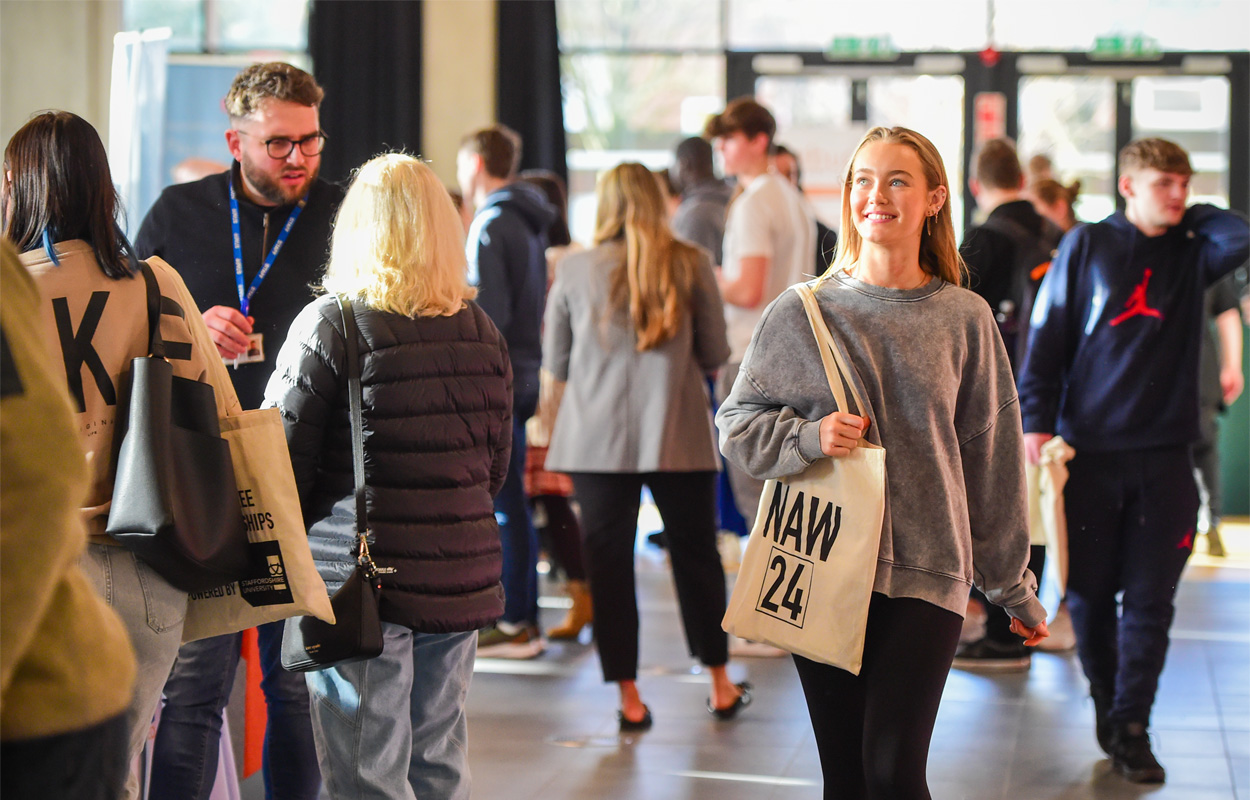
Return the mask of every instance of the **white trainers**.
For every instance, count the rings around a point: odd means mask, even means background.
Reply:
[[[987,615],[984,606],[978,601],[970,598],[967,605],[966,614],[963,621],[959,641],[961,645],[968,644],[982,640],[986,634],[986,623]]]
[[[477,656],[485,658],[519,659],[521,660],[535,658],[545,651],[547,644],[535,625],[523,625],[513,633],[504,630],[507,624],[501,622],[498,626],[480,631],[478,641]]]
[[[1071,618],[1066,603],[1061,603],[1053,621],[1048,627],[1050,635],[1037,645],[1038,649],[1047,652],[1067,652],[1073,650],[1077,644]]]
[[[724,572],[728,574],[736,574],[740,568],[742,553],[742,538],[735,533],[722,530],[717,533],[717,548],[720,555]]]

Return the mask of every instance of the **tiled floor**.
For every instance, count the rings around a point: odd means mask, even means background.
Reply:
[[[731,676],[755,683],[755,701],[735,722],[719,722],[706,713],[707,680],[686,654],[663,552],[647,547],[640,551],[639,594],[643,631],[640,688],[656,719],[652,731],[626,738],[617,735],[615,688],[602,683],[597,658],[590,644],[554,643],[543,657],[526,662],[480,659],[469,698],[470,748],[475,798],[510,800],[614,799],[809,800],[822,797],[819,766],[797,678],[789,659],[741,659],[731,663]],[[991,677],[955,671],[950,676],[939,715],[929,767],[931,791],[937,800],[1075,800],[1149,797],[1153,800],[1250,800],[1250,525],[1225,536],[1233,557],[1216,560],[1197,554],[1191,561],[1180,591],[1172,644],[1153,719],[1156,752],[1168,770],[1169,782],[1161,787],[1134,787],[1114,774],[1095,742],[1084,681],[1074,656],[1036,653],[1029,673]],[[560,618],[558,607],[543,611],[548,625]],[[244,799],[252,796],[254,778],[244,783]]]

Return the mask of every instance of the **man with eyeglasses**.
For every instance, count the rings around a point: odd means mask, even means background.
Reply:
[[[237,75],[223,103],[231,124],[224,137],[234,161],[229,171],[165,189],[144,220],[134,244],[140,256],[158,255],[179,271],[200,308],[220,355],[229,365],[239,399],[246,410],[259,407],[277,355],[293,319],[311,299],[327,258],[331,224],[344,192],[317,176],[326,137],[318,122],[323,91],[311,75],[286,63],[252,64]],[[223,711],[231,691],[239,657],[240,635],[236,634],[184,644],[165,687],[165,700],[153,755],[150,799],[208,800],[215,779]],[[321,788],[303,677],[280,667],[281,622],[257,629],[268,717],[264,751],[264,779],[266,800],[315,800]]]

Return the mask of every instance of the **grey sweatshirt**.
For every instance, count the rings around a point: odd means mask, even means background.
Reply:
[[[1007,356],[989,307],[979,296],[935,278],[916,290],[878,288],[840,274],[824,283],[815,294],[829,328],[856,374],[852,378],[869,408],[849,411],[870,416],[867,439],[886,448],[886,506],[874,590],[890,597],[916,597],[963,616],[972,582],[991,600],[1030,627],[1042,622],[1046,613],[1036,597],[1036,580],[1026,567],[1029,555],[1023,438],[1016,392]],[[768,307],[755,331],[732,391],[716,417],[722,453],[731,461],[761,480],[795,474],[823,455],[819,444],[819,421],[837,409],[821,367],[820,356],[799,296],[788,290]]]

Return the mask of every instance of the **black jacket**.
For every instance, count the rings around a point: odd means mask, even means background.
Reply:
[[[959,250],[969,269],[969,288],[986,300],[994,312],[1014,370],[1018,372],[1022,365],[1027,347],[1028,319],[1037,290],[1063,235],[1058,226],[1038,214],[1027,199],[1002,203],[989,214],[984,224],[967,231]]]
[[[359,300],[355,308],[362,377],[368,513],[374,541],[370,551],[380,566],[398,570],[382,576],[381,619],[427,633],[468,631],[490,625],[502,614],[501,543],[492,501],[505,479],[511,445],[512,378],[506,343],[487,315],[474,302],[451,317],[412,318],[368,308]],[[265,405],[281,409],[314,560],[331,593],[354,569],[354,496],[344,334],[341,313],[332,295],[310,303],[294,321],[265,394]]]
[[[166,187],[145,218],[134,243],[139,257],[160,256],[179,272],[201,312],[218,305],[239,308],[233,253],[228,179],[234,178],[237,188],[239,164],[235,162],[231,170],[194,182]],[[263,283],[252,298],[250,314],[255,318],[254,332],[263,334],[265,361],[229,369],[240,401],[245,410],[259,407],[278,352],[297,313],[316,296],[311,287],[321,279],[328,255],[331,224],[343,195],[342,188],[318,179],[310,191],[309,199]],[[295,205],[268,208],[255,205],[236,189],[240,208],[240,231],[246,292]]]
[[[529,395],[536,398],[538,390],[538,371],[542,358],[540,333],[547,286],[547,263],[545,253],[548,242],[547,230],[558,214],[538,189],[518,181],[489,194],[475,216],[467,238],[467,257],[471,282],[479,287],[478,302],[499,328],[508,344],[518,396]]]

